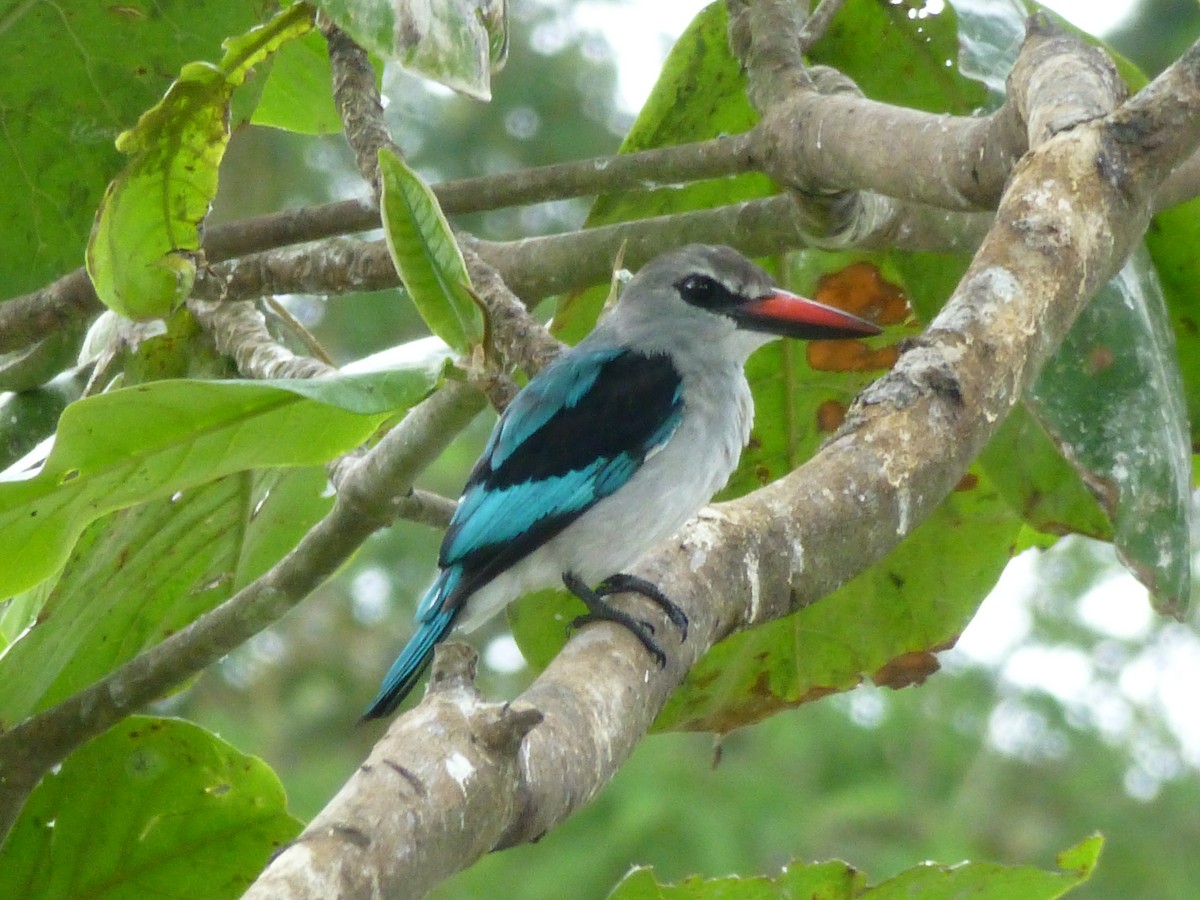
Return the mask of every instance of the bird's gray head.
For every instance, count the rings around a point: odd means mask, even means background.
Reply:
[[[780,335],[804,339],[833,339],[878,334],[880,329],[865,320],[779,289],[765,271],[730,247],[693,244],[663,254],[645,265],[624,289],[613,323],[626,341],[650,348],[657,347],[669,352],[683,347],[708,346],[710,353],[722,350],[739,362],[760,345]]]

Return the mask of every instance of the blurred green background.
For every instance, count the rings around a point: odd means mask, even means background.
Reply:
[[[867,872],[872,883],[926,858],[949,863],[968,858],[1052,866],[1054,854],[1099,829],[1109,837],[1098,872],[1080,897],[1193,897],[1200,869],[1186,849],[1200,840],[1200,711],[1189,693],[1200,680],[1200,642],[1191,628],[1151,618],[1142,589],[1122,573],[1106,548],[1070,539],[1046,553],[1022,555],[955,650],[942,654],[943,670],[920,687],[893,693],[866,685],[717,740],[701,734],[658,735],[646,741],[596,802],[538,843],[493,855],[439,888],[435,897],[600,897],[633,865],[654,865],[662,878],[776,871],[791,859],[843,858]],[[383,727],[353,724],[409,632],[412,606],[431,578],[440,534],[401,522],[369,543],[349,566],[281,624],[264,633],[160,708],[195,719],[276,768],[287,787],[294,814],[313,816],[361,760]],[[390,122],[415,167],[431,181],[611,153],[635,113],[618,103],[618,72],[632,64],[588,25],[631,4],[535,1],[512,4],[510,59],[490,105],[476,104],[390,72],[385,84]],[[236,133],[224,168],[216,217],[237,217],[362,193],[340,137],[308,138],[248,127]],[[290,297],[287,304],[339,362],[421,335],[420,319],[388,292],[333,299]],[[1105,37],[1151,75],[1172,60],[1200,33],[1200,7],[1190,0],[1147,0]],[[463,219],[455,224],[488,238],[505,239],[578,227],[587,203],[566,202]],[[472,639],[482,652],[481,686],[490,697],[513,697],[529,678],[500,619]],[[485,414],[427,475],[423,486],[454,496],[492,423]],[[669,39],[643,36],[636,46],[667,48]]]

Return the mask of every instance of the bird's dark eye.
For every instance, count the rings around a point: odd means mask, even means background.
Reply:
[[[717,309],[738,305],[739,299],[727,287],[710,277],[704,275],[692,274],[677,282],[676,286],[682,298],[691,305],[705,309]]]

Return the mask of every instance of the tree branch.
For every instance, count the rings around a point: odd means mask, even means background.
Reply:
[[[606,281],[619,248],[626,246],[625,263],[635,268],[667,249],[689,242],[726,243],[752,256],[777,253],[811,245],[840,248],[960,251],[976,248],[993,216],[987,213],[949,213],[919,204],[900,204],[889,216],[851,216],[851,232],[812,237],[821,228],[786,194],[761,200],[598,227],[572,233],[507,242],[494,242],[462,237],[463,246],[471,247],[530,307],[544,297]],[[199,273],[192,295],[209,301],[222,297],[233,300],[279,293],[337,294],[394,288],[400,283],[383,242],[333,238],[311,244],[246,256]]]
[[[337,371],[334,367],[313,358],[297,355],[276,342],[267,329],[264,316],[251,301],[225,302],[207,301],[193,298],[189,302],[189,308],[202,327],[212,335],[218,352],[233,359],[240,373],[248,378],[261,379],[286,378],[309,378],[332,374]]]
[[[1163,178],[1200,143],[1200,51],[1193,50],[1148,89],[1112,114],[1060,130],[1035,123],[1031,151],[1016,167],[992,227],[955,294],[924,335],[903,354],[894,370],[865,393],[830,444],[802,468],[761,491],[701,513],[678,537],[636,566],[637,573],[663,585],[691,619],[688,640],[680,645],[664,621],[660,629],[669,663],[658,671],[630,633],[608,623],[582,629],[513,706],[524,723],[542,717],[517,749],[484,753],[482,736],[507,707],[484,703],[462,680],[452,692],[432,689],[425,701],[395,721],[370,758],[294,844],[274,859],[247,897],[309,897],[376,892],[414,898],[490,849],[535,839],[593,796],[636,745],[686,671],[712,643],[739,628],[777,618],[824,595],[888,552],[946,496],[1028,386],[1093,292],[1117,270],[1148,224],[1151,201]],[[1034,99],[1040,65],[1015,72],[1009,92]],[[1075,43],[1054,51],[1081,65],[1091,65],[1090,50]],[[1032,57],[1046,39],[1045,22],[1035,24],[1024,50]],[[1101,88],[1091,96],[1102,107],[1109,99]],[[1032,123],[1049,121],[1030,106]],[[638,607],[638,615],[658,615],[651,606]]]

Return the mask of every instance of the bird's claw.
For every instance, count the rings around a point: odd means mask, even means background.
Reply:
[[[604,580],[596,589],[597,595],[604,596],[622,592],[632,592],[640,594],[656,604],[681,633],[681,640],[686,642],[689,622],[687,616],[680,607],[668,598],[657,585],[645,579],[624,573],[617,573]]]
[[[666,654],[652,636],[657,632],[651,623],[634,617],[608,603],[604,598],[615,593],[634,592],[643,595],[660,607],[681,633],[681,640],[687,640],[688,617],[678,606],[668,599],[656,585],[642,578],[622,573],[613,574],[594,589],[584,584],[580,578],[572,573],[566,573],[563,578],[564,584],[588,607],[588,613],[574,620],[573,628],[597,621],[612,621],[623,625],[637,638],[656,661],[660,669],[666,666]]]

